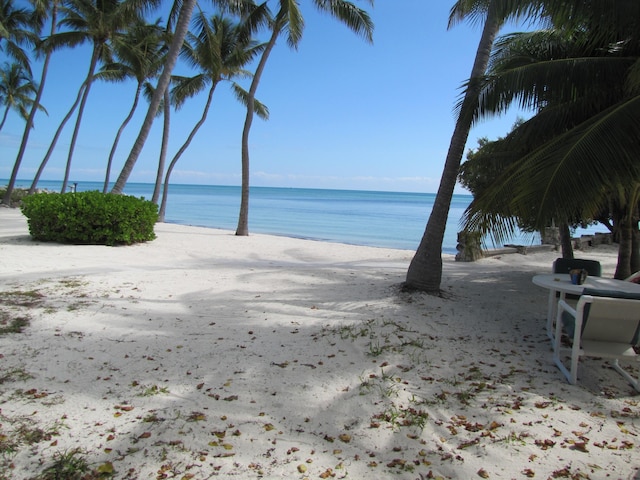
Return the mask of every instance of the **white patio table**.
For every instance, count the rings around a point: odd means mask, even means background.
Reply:
[[[640,285],[632,282],[607,278],[592,276],[588,276],[582,285],[571,284],[570,274],[541,274],[533,276],[532,281],[535,285],[549,289],[547,316],[547,334],[553,341],[554,331],[554,323],[557,311],[557,304],[560,299],[564,299],[567,294],[581,295],[584,288],[614,291],[629,293],[640,293]],[[559,298],[555,295],[559,294]]]

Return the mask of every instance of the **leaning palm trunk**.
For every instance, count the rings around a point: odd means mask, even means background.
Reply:
[[[242,172],[241,203],[237,228],[235,234],[238,236],[248,236],[249,232],[248,228],[250,175],[249,158],[249,135],[255,110],[255,96],[261,76],[263,72],[269,56],[275,45],[282,28],[282,24],[274,23],[272,34],[262,54],[251,83],[247,100],[247,111],[242,136]]]
[[[84,90],[86,86],[84,82],[81,86],[75,101],[71,108],[64,118],[59,126],[49,147],[37,171],[28,193],[33,195],[40,177],[46,165],[52,154],[60,135],[66,124],[75,111],[83,95]]]
[[[196,0],[184,0],[182,5],[173,38],[167,55],[167,59],[150,103],[149,108],[138,136],[118,178],[111,192],[121,194],[140,154],[149,134],[155,117],[165,92],[168,87],[173,69],[176,63],[186,35],[194,8],[196,4]]]
[[[163,131],[159,159],[154,188],[151,201],[157,205],[159,200],[164,172],[166,158],[168,147],[170,131],[170,118],[171,110],[169,89],[165,90],[164,99]],[[165,218],[159,218],[159,221],[163,222]]]
[[[103,186],[103,193],[107,193],[110,179],[110,174],[114,156],[122,133],[132,118],[137,108],[142,87],[142,83],[138,83],[137,89],[134,98],[133,104],[127,116],[122,123],[118,130],[109,155],[106,169],[104,185]]]
[[[6,191],[2,203],[8,205],[10,204],[12,193],[15,187],[15,183],[17,179],[18,172],[25,152],[31,130],[33,126],[35,116],[40,104],[48,71],[48,68],[52,52],[47,52],[44,58],[40,83],[29,115],[25,127],[18,153]],[[56,30],[57,16],[57,2],[54,2],[52,9],[51,22],[51,28],[50,35],[54,35]]]
[[[73,132],[68,154],[63,182],[61,190],[61,193],[65,193],[68,183],[73,155],[75,148],[84,110],[90,89],[93,82],[94,72],[98,61],[99,53],[99,46],[96,46],[93,53],[89,70],[85,83],[85,87],[79,108],[75,126]]]
[[[1,131],[6,121],[9,111],[9,106],[7,106],[2,116],[2,120],[0,122],[0,131]]]
[[[170,175],[176,163],[190,144],[201,126],[205,123],[212,100],[213,94],[217,83],[213,83],[209,91],[206,103],[204,107],[202,115],[200,119],[193,128],[185,142],[174,156],[170,163],[165,177],[162,200],[159,212],[159,221],[164,222],[164,220],[168,195],[168,188]]]
[[[414,289],[431,293],[439,293],[442,276],[442,247],[447,219],[461,161],[472,123],[472,112],[477,104],[481,86],[479,81],[486,71],[493,43],[501,25],[500,21],[496,15],[495,0],[492,0],[489,6],[487,16],[477,51],[470,78],[451,140],[440,184],[428,222],[422,239],[408,269],[405,286],[410,289]]]

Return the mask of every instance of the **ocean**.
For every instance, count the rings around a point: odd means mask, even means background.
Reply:
[[[436,194],[420,193],[341,190],[297,188],[251,187],[249,211],[249,232],[359,245],[411,250],[415,250],[421,240]],[[230,230],[236,231],[240,204],[240,186],[189,185],[171,184],[166,209],[165,222],[172,223]],[[453,196],[443,244],[443,253],[456,254],[457,233],[460,229],[460,219],[472,199],[471,195],[458,194]],[[142,183],[127,183],[124,194],[151,199],[154,184]],[[85,181],[74,184],[77,191],[102,190],[102,183]],[[40,181],[37,188],[60,191],[62,181]],[[527,244],[538,243],[539,239],[521,235],[507,243]],[[30,187],[30,181],[17,181],[16,187]],[[0,180],[2,185],[6,185],[7,180]]]

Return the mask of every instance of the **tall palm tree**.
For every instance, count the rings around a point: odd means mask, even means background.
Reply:
[[[154,119],[158,113],[164,98],[165,122],[163,133],[163,151],[167,141],[170,104],[167,90],[171,80],[172,73],[180,53],[197,0],[182,0],[174,2],[170,18],[177,17],[176,24],[171,43],[162,72],[158,80],[157,86],[153,90],[147,113],[133,147],[112,189],[112,193],[122,193],[129,177],[138,159],[150,132]],[[213,4],[226,10],[238,13],[242,13],[250,9],[253,4],[253,0],[211,0]],[[153,195],[154,201],[157,201],[163,170],[163,156],[162,153]],[[168,29],[172,28],[172,22]]]
[[[50,51],[43,52],[40,46],[42,42],[38,41],[35,55],[40,56],[44,54],[43,64],[38,89],[25,126],[18,152],[4,198],[2,200],[3,204],[10,205],[11,197],[26,148],[31,130],[34,122],[35,116],[40,106],[40,102],[44,89],[50,60],[52,52]],[[33,0],[34,7],[33,26],[38,33],[48,19],[50,23],[50,35],[54,35],[57,27],[57,16],[59,0]]]
[[[34,97],[38,89],[31,76],[20,63],[10,63],[5,62],[2,68],[0,68],[0,105],[5,106],[0,121],[0,131],[3,128],[10,110],[16,110],[21,117],[26,121],[28,117],[29,107],[35,102]]]
[[[107,63],[112,61],[111,44],[129,28],[141,21],[139,16],[142,12],[141,8],[147,4],[132,0],[107,0],[73,0],[65,3],[62,10],[64,15],[60,26],[69,27],[68,31],[62,32],[51,38],[52,45],[56,48],[67,46],[75,47],[88,42],[92,45],[92,53],[88,71],[84,84],[83,94],[79,106],[74,130],[71,138],[62,188],[62,192],[66,191],[73,155],[86,103],[93,81],[96,68],[99,62]]]
[[[191,77],[175,77],[176,85],[171,92],[177,109],[188,99],[209,86],[209,90],[202,114],[184,143],[170,162],[165,176],[163,196],[159,212],[159,221],[164,221],[170,175],[177,162],[189,145],[200,128],[206,121],[216,87],[222,81],[232,81],[234,77],[251,75],[242,68],[261,52],[263,47],[255,42],[246,32],[246,27],[241,24],[235,24],[228,18],[218,14],[209,18],[201,11],[195,18],[196,33],[189,33],[181,54],[190,66],[199,70],[199,73]],[[259,114],[264,117],[267,113],[264,107],[260,106]],[[234,83],[235,88],[242,92],[239,86]]]
[[[262,54],[253,77],[248,94],[247,109],[242,136],[242,183],[241,204],[236,234],[242,236],[248,235],[249,185],[250,168],[249,163],[249,135],[255,110],[255,95],[268,59],[281,33],[286,32],[288,46],[296,49],[302,37],[304,26],[304,21],[298,1],[286,0],[277,0],[278,10],[275,16],[269,19],[270,37]],[[326,12],[343,23],[354,32],[372,43],[373,36],[373,23],[367,12],[349,1],[343,0],[313,0],[314,6],[320,10]],[[266,7],[267,2],[257,9]],[[373,0],[368,0],[369,4],[373,5]]]
[[[439,187],[425,231],[407,272],[405,285],[409,288],[437,294],[440,290],[442,274],[442,246],[447,219],[461,161],[472,123],[471,113],[475,107],[480,90],[480,78],[485,74],[494,40],[504,20],[499,14],[496,3],[500,0],[490,0],[487,5],[480,6],[487,11],[483,30],[472,69],[470,79],[466,89],[449,147]],[[461,15],[466,13],[462,8],[461,1],[451,10],[450,25]],[[474,9],[471,13],[478,13]]]
[[[150,102],[149,108],[132,149],[112,189],[112,193],[122,193],[122,192],[140,154],[152,127],[153,121],[157,113],[163,98],[171,80],[171,76],[188,30],[192,14],[196,4],[196,0],[183,0],[179,9],[179,13],[173,37],[167,54],[166,61]]]
[[[35,189],[38,180],[55,147],[58,139],[64,127],[79,105],[79,109],[68,153],[64,179],[62,186],[62,192],[66,191],[72,159],[84,109],[94,77],[96,68],[99,62],[107,63],[112,61],[111,51],[110,47],[115,38],[123,34],[126,29],[137,22],[141,15],[158,4],[159,0],[64,0],[63,4],[60,9],[63,17],[59,25],[68,29],[46,39],[43,46],[46,50],[55,50],[66,47],[74,47],[88,42],[93,46],[87,75],[79,89],[75,102],[60,124],[45,156],[42,161],[32,185],[31,190]]]
[[[542,5],[546,2],[533,0],[526,1],[510,0],[459,0],[451,9],[449,20],[449,27],[466,18],[476,21],[483,19],[484,25],[469,79],[462,99],[446,159],[440,183],[429,219],[425,231],[407,272],[405,286],[409,289],[413,289],[435,294],[439,293],[442,276],[442,247],[447,219],[460,165],[473,120],[473,115],[481,88],[481,80],[486,71],[494,41],[501,27],[507,20],[524,17],[537,18],[544,12]]]
[[[108,157],[103,190],[105,194],[108,190],[111,169],[116,150],[122,133],[132,118],[137,108],[144,85],[152,78],[156,77],[162,67],[167,43],[164,39],[166,35],[165,29],[159,26],[159,20],[150,25],[140,19],[139,24],[133,26],[121,37],[117,39],[113,46],[117,62],[104,65],[96,77],[109,81],[124,81],[131,78],[136,81],[136,88],[131,108],[118,130]]]
[[[163,114],[163,130],[161,142],[161,146],[158,165],[156,173],[156,177],[151,201],[156,204],[158,204],[160,198],[168,148],[170,131],[171,109],[171,95],[168,87],[166,90],[159,108],[158,115]],[[148,98],[150,102],[153,95],[153,88]]]
[[[640,182],[640,166],[637,159],[640,154],[640,80],[638,72],[640,48],[640,5],[626,0],[617,0],[613,9],[609,2],[590,2],[589,8],[578,9],[586,2],[577,3],[569,22],[557,23],[557,32],[537,32],[508,37],[496,54],[496,61],[482,94],[477,114],[503,111],[513,100],[531,106],[540,112],[511,133],[512,143],[522,145],[534,138],[545,140],[536,148],[530,149],[482,195],[475,199],[467,215],[469,226],[480,228],[504,228],[504,221],[489,213],[496,198],[509,198],[510,209],[535,211],[540,224],[547,218],[568,219],[572,215],[582,218],[594,218],[603,208],[612,213],[620,233],[619,258],[615,276],[622,279],[638,268],[638,194]],[[557,38],[564,40],[559,49]]]

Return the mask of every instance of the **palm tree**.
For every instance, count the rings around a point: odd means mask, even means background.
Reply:
[[[488,5],[482,5],[481,8],[486,9],[486,19],[469,80],[460,109],[445,162],[440,184],[424,234],[408,269],[405,283],[406,287],[431,293],[439,293],[442,275],[442,246],[447,219],[461,161],[472,123],[471,111],[475,108],[480,88],[480,78],[485,74],[494,40],[504,20],[498,15],[497,0],[490,0]],[[460,2],[451,10],[450,25],[461,15],[467,14]]]
[[[278,0],[279,9],[275,16],[269,20],[270,37],[258,63],[248,92],[247,111],[244,124],[242,138],[242,183],[241,204],[236,234],[242,236],[248,235],[249,183],[249,136],[255,109],[255,95],[263,72],[269,57],[280,35],[286,31],[287,35],[287,42],[291,48],[296,48],[302,37],[304,26],[304,20],[297,1],[285,0]],[[328,13],[340,21],[357,34],[363,36],[367,41],[372,42],[373,24],[367,12],[347,0],[313,0],[314,6],[320,10]],[[266,6],[267,1],[255,11],[258,11]],[[369,4],[373,5],[373,0],[369,0]]]
[[[133,26],[112,45],[118,62],[104,65],[96,77],[110,81],[122,81],[132,78],[136,80],[136,89],[131,108],[118,130],[108,157],[103,191],[105,194],[108,190],[111,167],[121,135],[135,113],[144,85],[161,70],[167,43],[163,39],[166,35],[166,31],[159,26],[159,20],[150,25],[140,20],[139,24]]]
[[[0,51],[2,51],[10,58],[15,60],[31,73],[29,57],[22,47],[24,45],[36,45],[38,38],[32,28],[34,20],[34,12],[24,8],[16,8],[14,0],[0,0]]]
[[[2,199],[2,203],[8,205],[10,204],[11,197],[26,148],[31,130],[34,122],[35,116],[40,107],[40,101],[43,93],[52,51],[45,52],[39,86],[28,117],[26,123],[21,142],[4,198]],[[50,35],[54,35],[57,27],[57,16],[59,0],[35,0],[34,5],[33,25],[39,33],[46,20],[50,20]],[[40,55],[43,53],[40,47],[41,42],[38,42],[35,54]]]
[[[62,192],[66,191],[73,155],[85,106],[93,81],[96,68],[99,62],[108,63],[112,60],[111,44],[129,28],[141,21],[139,17],[143,4],[133,0],[126,0],[121,2],[117,0],[102,1],[86,0],[75,0],[65,4],[63,8],[64,17],[60,24],[71,29],[58,34],[50,39],[55,49],[64,46],[74,47],[88,42],[92,44],[92,53],[89,68],[84,84],[83,92],[79,107],[75,125],[70,144],[64,178],[62,186]]]
[[[231,20],[220,15],[208,18],[201,11],[195,20],[196,33],[188,33],[182,53],[188,64],[202,72],[192,77],[174,77],[176,84],[172,91],[173,102],[178,109],[186,100],[209,86],[208,96],[200,119],[195,125],[184,144],[180,148],[170,163],[165,178],[163,196],[159,212],[159,220],[164,221],[170,175],[178,160],[188,147],[200,128],[206,121],[216,87],[222,80],[231,81],[234,77],[250,75],[242,68],[262,51],[263,45],[258,45],[246,34],[246,26],[233,24]],[[260,106],[259,114],[264,117],[267,113],[264,107]],[[240,87],[234,84],[235,88],[242,93]]]
[[[557,30],[516,35],[506,38],[496,53],[496,61],[484,88],[476,114],[502,112],[513,100],[530,106],[539,112],[511,133],[511,143],[526,152],[483,194],[475,199],[467,215],[467,224],[472,228],[509,230],[512,225],[489,212],[498,198],[515,211],[534,211],[540,225],[549,217],[566,221],[572,218],[595,218],[604,210],[612,215],[620,236],[619,257],[615,278],[624,278],[638,267],[638,213],[640,182],[640,166],[637,161],[640,151],[640,81],[637,74],[640,50],[640,36],[637,23],[640,16],[640,4],[619,0],[614,5],[592,2],[586,9],[583,2],[576,2],[570,21],[554,18]],[[525,147],[537,141],[534,149]]]
[[[47,50],[55,50],[65,47],[75,47],[87,42],[92,44],[92,52],[87,76],[80,87],[75,101],[71,108],[60,124],[31,186],[31,190],[35,189],[40,176],[54,149],[62,130],[77,108],[80,105],[73,134],[70,144],[64,178],[62,186],[62,192],[66,191],[72,159],[84,109],[93,80],[96,68],[99,62],[108,63],[112,61],[110,43],[136,22],[144,12],[157,4],[159,0],[110,0],[106,1],[88,0],[67,0],[60,9],[64,16],[59,25],[69,29],[51,36],[45,41],[43,47]]]
[[[163,132],[161,142],[161,146],[158,165],[156,173],[156,177],[151,201],[157,205],[160,198],[162,187],[162,182],[164,174],[169,141],[171,112],[171,95],[168,87],[162,99],[158,112],[158,115],[163,114]],[[150,102],[153,95],[153,88],[152,88],[148,97]]]
[[[473,20],[484,19],[484,26],[469,79],[461,102],[458,106],[459,111],[446,159],[440,183],[429,219],[425,231],[407,272],[405,284],[406,288],[436,294],[440,292],[442,273],[442,246],[447,219],[460,165],[473,120],[473,115],[481,88],[481,80],[486,70],[495,38],[505,21],[524,17],[539,18],[544,11],[542,7],[545,2],[533,0],[526,1],[508,0],[459,0],[450,11],[449,27],[466,18]],[[548,3],[562,3],[557,0]]]
[[[161,103],[171,80],[171,75],[176,64],[186,35],[189,28],[189,24],[197,0],[183,0],[173,3],[172,16],[178,16],[175,30],[163,69],[150,101],[148,110],[134,144],[111,191],[113,193],[122,193],[147,139]],[[253,0],[210,0],[215,5],[226,10],[239,13],[243,13],[251,9],[253,5]],[[159,176],[162,170],[158,168]],[[169,103],[165,102],[165,109]]]
[[[15,63],[10,64],[5,62],[2,68],[0,68],[0,104],[4,106],[4,111],[0,120],[0,131],[3,127],[10,110],[16,110],[23,119],[28,120],[28,108],[34,104],[34,96],[38,90],[37,86],[33,81],[30,75],[21,64]]]
[[[123,190],[151,130],[152,125],[166,91],[169,85],[173,69],[177,62],[180,51],[189,27],[190,20],[197,0],[183,0],[179,10],[179,14],[171,44],[168,51],[166,61],[150,102],[149,108],[133,147],[112,189],[112,193],[122,193]]]

